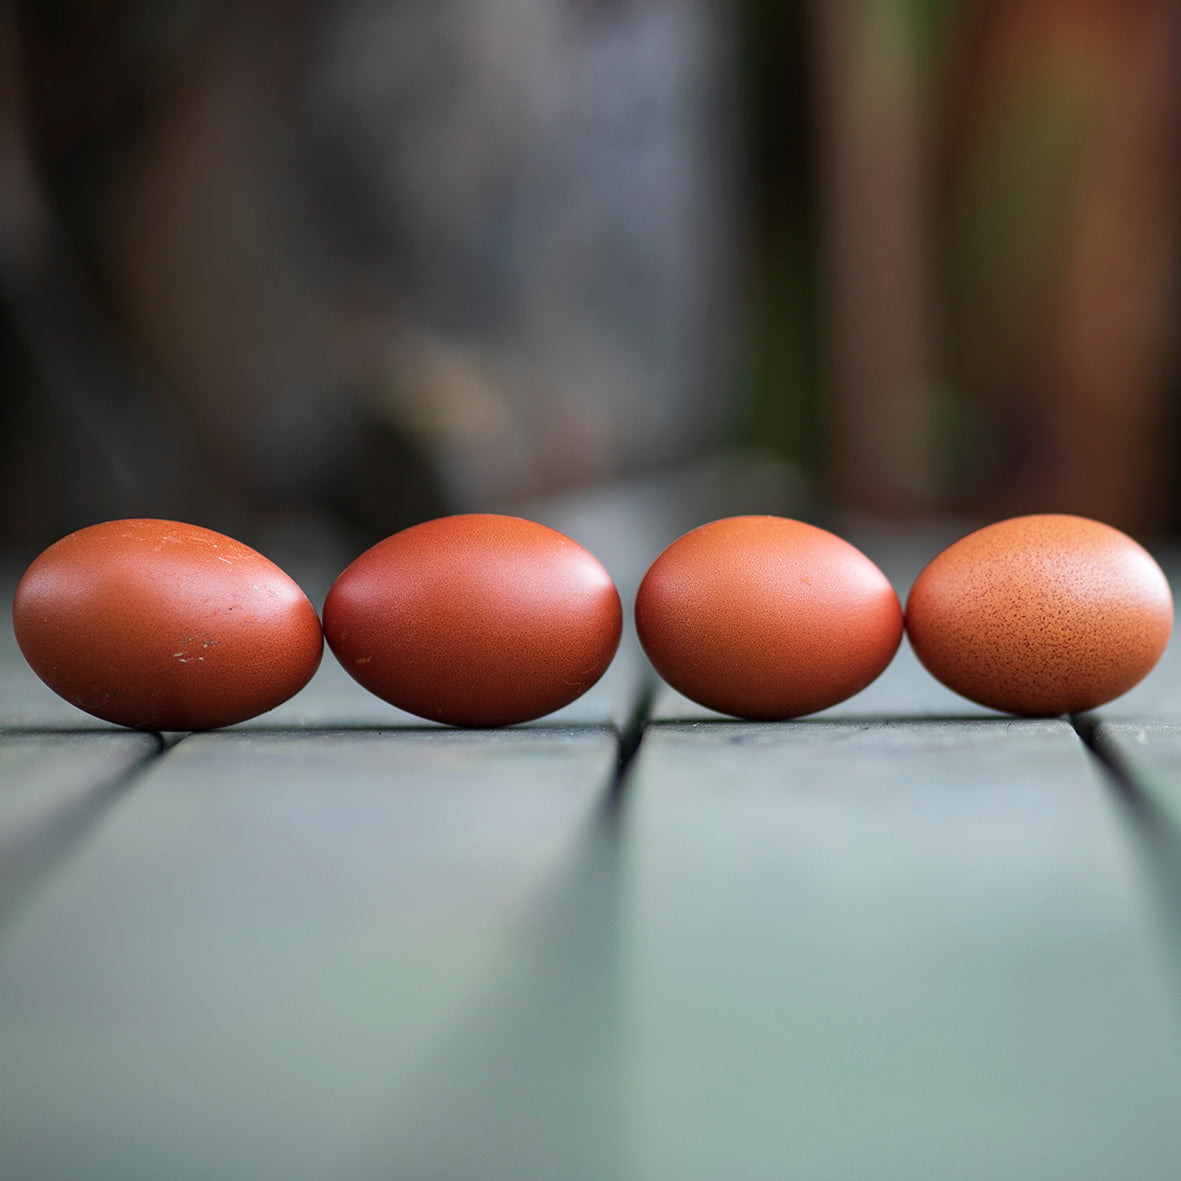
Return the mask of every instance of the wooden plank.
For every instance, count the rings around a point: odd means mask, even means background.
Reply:
[[[1114,722],[1103,720],[1103,713],[1085,720],[1092,726],[1091,736],[1099,752],[1115,769],[1120,778],[1131,778],[1140,791],[1150,793],[1155,806],[1168,810],[1175,807],[1181,821],[1181,720],[1166,721]]]
[[[1139,853],[1140,868],[1155,899],[1174,954],[1181,958],[1181,645],[1175,632],[1157,667],[1133,690],[1091,713],[1075,719],[1076,726],[1108,768],[1126,827]],[[1181,579],[1181,557],[1174,546],[1156,550],[1176,595]]]
[[[5,918],[35,884],[48,873],[101,816],[144,764],[162,750],[158,735],[117,731],[109,732],[12,730],[0,732],[0,922]]]
[[[631,1114],[628,1108],[628,1055],[624,1037],[629,972],[622,954],[619,813],[609,799],[582,834],[576,850],[511,932],[511,970],[490,982],[479,1001],[444,1033],[389,1110],[384,1139],[373,1150],[363,1176],[474,1178],[508,1181],[537,1177],[584,1181],[631,1177]]]
[[[106,812],[144,764],[163,749],[160,736],[116,729],[79,711],[52,692],[33,674],[19,651],[9,619],[0,628],[0,924],[5,923],[39,883],[45,879]],[[0,561],[0,585],[9,604],[18,576],[10,561]]]
[[[628,1101],[638,1175],[647,1179],[800,1177],[1009,1179],[1174,1178],[1181,1153],[1181,1032],[1173,977],[1112,800],[1066,722],[984,720],[951,722],[656,725],[648,729],[636,767],[625,836]]]
[[[278,711],[236,730],[187,738],[108,808],[99,824],[0,934],[0,1176],[350,1176],[772,1177],[1103,1177],[1176,1175],[1177,1016],[1157,920],[1140,895],[1143,849],[1130,849],[1121,806],[1101,790],[1079,745],[1065,724],[967,720],[975,709],[939,687],[905,653],[874,687],[828,715],[845,721],[650,727],[633,791],[616,810],[605,794],[619,746],[614,729],[593,723],[624,718],[635,697],[627,650],[605,683],[564,714],[503,733],[445,731],[393,713],[326,660],[313,685]],[[860,724],[909,714],[961,723]]]
[[[1127,828],[1138,849],[1140,869],[1154,897],[1169,944],[1181,972],[1181,721],[1106,722],[1093,717],[1081,720],[1081,728],[1111,772]]]
[[[573,873],[575,898],[582,895],[578,866],[599,830],[597,810],[614,773],[619,741],[612,727],[555,727],[501,731],[217,732],[186,738],[161,758],[18,916],[0,943],[0,1175],[69,1178],[348,1177],[397,1156],[389,1130],[460,1015],[478,1025],[482,1003],[511,981],[547,901]],[[495,1092],[511,1065],[486,1061],[480,1087]],[[443,1136],[453,1112],[443,1107],[432,1118]]]

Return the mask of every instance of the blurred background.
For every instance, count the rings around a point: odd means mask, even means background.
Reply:
[[[180,518],[256,541],[277,528],[368,545],[397,528],[447,511],[512,510],[541,498],[682,469],[717,455],[782,472],[764,509],[793,515],[817,505],[903,520],[949,514],[994,518],[1029,511],[1076,511],[1152,537],[1181,527],[1179,298],[1181,3],[1176,0],[339,0],[0,0],[0,545],[27,551],[94,520],[135,515]]]

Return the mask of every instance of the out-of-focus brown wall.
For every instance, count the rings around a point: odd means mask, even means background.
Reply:
[[[1144,532],[1174,524],[1175,420],[1181,121],[1181,6],[1170,0],[991,0],[964,22],[944,68],[938,165],[943,373],[959,394],[962,408],[961,471],[953,474],[952,493],[976,511],[1001,515],[1035,508],[1079,512]]]
[[[738,214],[731,56],[723,10],[711,0],[347,0],[340,2],[60,1],[5,4],[4,181],[1,207],[8,461],[2,526],[9,536],[47,535],[105,514],[182,515],[231,528],[253,516],[317,513],[370,538],[437,511],[498,506],[709,449],[725,430],[737,326]]]
[[[990,518],[1028,511],[1069,511],[1098,517],[1140,532],[1177,527],[1177,436],[1180,5],[1170,0],[814,0],[808,11],[811,118],[816,131],[813,230],[819,242],[816,282],[819,380],[800,396],[817,398],[824,426],[817,470],[833,498],[860,508],[905,514],[950,509]]]
[[[245,0],[0,0],[0,541],[29,545],[104,516],[176,515],[233,532],[284,519],[364,539],[449,509],[510,508],[531,496],[658,467],[738,441],[794,462],[827,501],[883,514],[1081,511],[1143,533],[1177,526],[1179,12],[1178,0],[814,0],[808,5],[710,0]]]

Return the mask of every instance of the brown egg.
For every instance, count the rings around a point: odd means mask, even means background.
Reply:
[[[1168,583],[1158,564],[1142,547],[1114,527],[1069,515],[1036,515],[1002,521],[969,534],[938,554],[920,574],[907,600],[906,625],[912,646],[924,666],[945,685],[973,701],[995,709],[1028,716],[1054,716],[1096,708],[1128,690],[1150,671],[1164,651],[1172,629],[1173,607]]]
[[[864,688],[886,668],[900,644],[903,617],[898,597],[881,571],[855,547],[829,532],[798,521],[770,516],[747,516],[716,521],[693,530],[670,545],[648,569],[636,599],[636,623],[643,648],[661,676],[682,694],[709,708],[748,719],[783,719],[810,713],[838,703]]]
[[[259,553],[230,538],[201,527],[164,520],[134,519],[95,524],[60,539],[35,559],[19,582],[13,605],[14,630],[21,649],[34,671],[58,694],[89,714],[124,726],[163,730],[205,730],[242,721],[279,705],[304,686],[316,670],[323,650],[322,633],[314,607],[290,577]]]
[[[505,726],[543,716],[573,701],[598,680],[610,663],[621,636],[622,614],[618,593],[609,575],[589,552],[561,533],[535,522],[491,513],[440,518],[403,530],[369,549],[340,573],[324,604],[324,627],[329,646],[347,671],[368,690],[397,707],[424,718],[460,726]]]

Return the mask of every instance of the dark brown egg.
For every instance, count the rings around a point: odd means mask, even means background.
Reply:
[[[345,669],[363,686],[394,706],[424,718],[460,726],[506,726],[540,717],[573,701],[599,679],[610,663],[620,640],[622,621],[620,599],[610,576],[592,555],[565,535],[533,521],[492,514],[469,514],[433,520],[394,534],[361,555],[338,577],[324,604],[324,623],[327,642]]]
[[[786,719],[832,706],[864,688],[886,668],[898,648],[902,633],[902,612],[897,595],[881,571],[855,547],[831,533],[798,521],[768,515],[723,519],[699,527],[674,542],[651,565],[636,596],[636,621],[641,643],[659,674],[682,694],[711,709],[749,719]]]
[[[18,585],[13,606],[14,629],[19,646],[34,671],[59,695],[94,716],[125,726],[163,730],[199,730],[234,724],[276,707],[305,685],[318,667],[324,642],[315,609],[292,579],[264,556],[229,537],[197,526],[162,520],[134,519],[101,523],[75,532],[53,544],[31,564]]]
[[[1173,606],[1167,579],[1153,558],[1126,534],[1099,522],[1069,515],[1037,515],[1006,520],[973,532],[944,550],[920,573],[907,600],[906,625],[911,643],[922,664],[947,687],[979,704],[1020,715],[1051,716],[1093,709],[1129,690],[1151,670],[1165,650],[1172,628]]]

